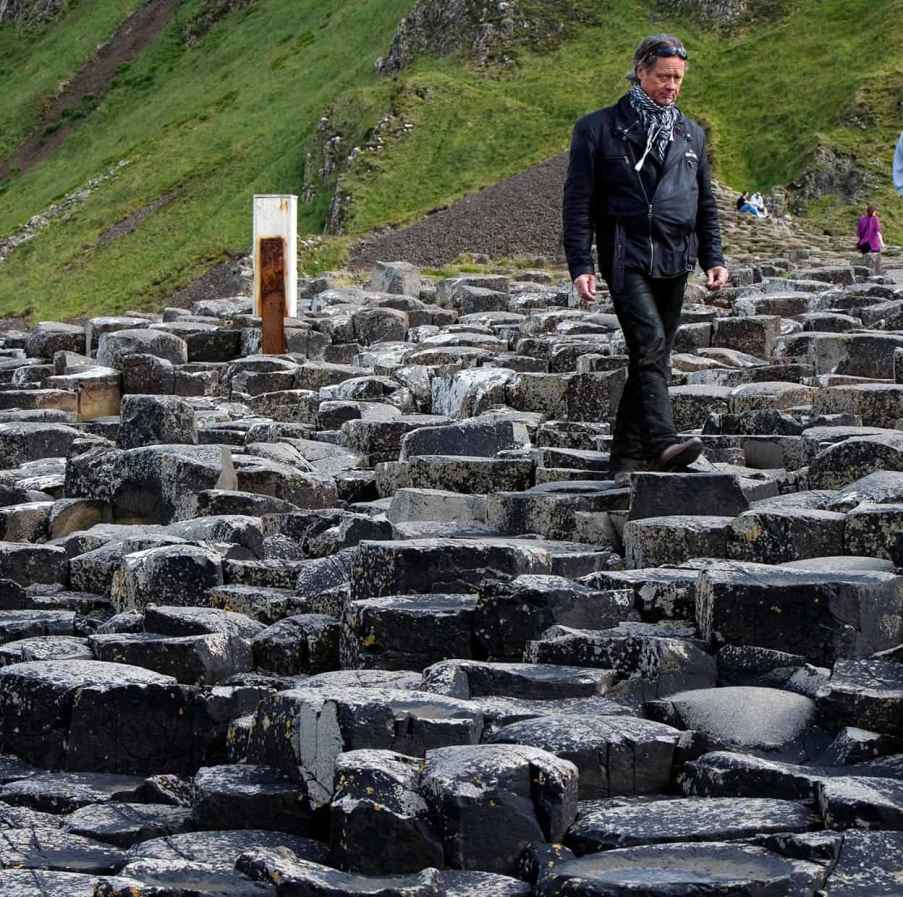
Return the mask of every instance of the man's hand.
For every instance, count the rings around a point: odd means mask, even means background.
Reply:
[[[581,303],[592,303],[595,299],[597,288],[596,278],[594,274],[585,274],[578,277],[574,280],[574,286]]]
[[[717,266],[707,270],[707,281],[706,285],[708,290],[716,291],[728,285],[729,273],[726,267],[721,266]]]

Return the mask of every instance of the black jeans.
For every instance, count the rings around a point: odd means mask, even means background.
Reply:
[[[613,472],[635,466],[637,462],[653,460],[668,446],[678,441],[673,422],[671,401],[668,390],[670,379],[670,353],[679,324],[687,274],[671,278],[651,278],[638,271],[625,270],[623,291],[612,292],[612,301],[626,340],[629,357],[628,378],[617,412],[611,450],[611,468]]]

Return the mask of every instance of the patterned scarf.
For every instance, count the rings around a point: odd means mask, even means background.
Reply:
[[[663,161],[669,144],[673,139],[673,129],[679,118],[680,114],[675,105],[661,106],[654,102],[639,85],[634,85],[628,95],[630,104],[640,118],[647,133],[646,149],[636,167],[637,172],[641,170],[648,154],[654,148],[659,158]]]

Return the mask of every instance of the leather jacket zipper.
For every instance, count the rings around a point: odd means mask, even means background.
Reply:
[[[652,233],[653,215],[654,208],[652,203],[649,203],[648,210],[649,237],[650,253],[650,260],[649,275],[653,277],[654,269],[654,260],[655,256],[654,247],[654,242]]]
[[[635,170],[636,161],[630,145],[626,138],[627,133],[631,130],[633,126],[629,128],[621,128],[620,133],[625,145],[625,149],[629,162],[634,169],[648,207],[649,243],[650,251],[649,274],[651,277],[654,271],[654,242],[652,234],[652,227],[654,208],[652,201],[651,201],[640,172]]]

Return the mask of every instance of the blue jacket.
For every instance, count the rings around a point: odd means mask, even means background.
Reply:
[[[901,196],[903,196],[903,133],[902,131],[896,147],[893,162],[892,174],[894,187]]]

